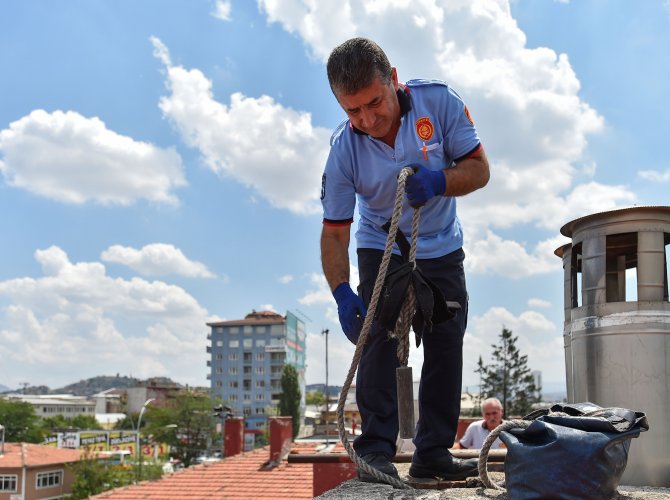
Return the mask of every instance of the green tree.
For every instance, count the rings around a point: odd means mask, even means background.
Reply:
[[[324,393],[319,391],[311,391],[306,394],[306,404],[313,405],[324,405],[326,402],[326,397]]]
[[[173,399],[169,400],[165,407],[149,405],[142,421],[142,434],[146,436],[152,435],[154,441],[166,443],[171,446],[173,456],[182,460],[185,466],[189,466],[195,458],[208,450],[212,442],[217,438],[213,408],[218,405],[219,401],[213,401],[208,395],[191,392],[184,392],[179,394]]]
[[[114,464],[107,460],[98,459],[90,454],[86,454],[82,459],[68,467],[73,471],[74,478],[71,499],[85,499],[113,488],[130,485],[134,483],[138,477],[137,472],[138,463],[131,466],[119,464]],[[142,479],[156,480],[162,476],[162,464],[146,464],[142,469]]]
[[[47,430],[54,430],[70,428],[74,428],[82,430],[98,430],[103,429],[94,417],[90,415],[78,415],[72,418],[67,418],[61,415],[54,415],[56,416],[47,417],[42,420],[42,426]]]
[[[44,435],[39,419],[35,413],[33,407],[30,403],[20,401],[16,401],[0,398],[0,422],[5,428],[5,442],[20,442],[39,443],[43,441]]]
[[[536,386],[530,370],[527,365],[527,355],[522,355],[516,345],[518,337],[513,335],[512,331],[503,327],[498,344],[492,344],[492,361],[488,364],[484,364],[482,358],[479,358],[478,367],[475,372],[479,374],[481,383],[480,393],[480,400],[489,397],[496,397],[501,400],[506,415],[524,415],[530,412],[533,404],[540,401],[541,388]]]
[[[114,430],[135,430],[135,424],[137,421],[140,413],[133,413],[135,414],[125,416],[124,418],[116,422],[114,426]]]
[[[281,416],[292,416],[292,432],[294,440],[298,434],[300,427],[300,405],[301,395],[298,378],[297,369],[293,366],[288,364],[283,367],[281,382],[282,391],[279,400],[279,410]]]

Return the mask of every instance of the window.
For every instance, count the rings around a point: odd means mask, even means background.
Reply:
[[[228,373],[231,375],[237,375],[238,371],[237,367],[229,367]]]
[[[229,353],[228,357],[229,361],[236,361],[238,358],[238,354],[236,353]]]
[[[230,381],[229,382],[229,387],[232,388],[238,388],[238,381],[234,380]]]
[[[253,332],[253,327],[251,326],[244,326],[243,329],[243,333],[246,335],[252,334]]]
[[[265,353],[263,352],[258,352],[255,357],[257,361],[264,361],[265,357]]]
[[[256,380],[255,383],[256,388],[264,388],[265,386],[265,381],[263,380]]]
[[[230,340],[229,343],[229,348],[238,348],[239,346],[239,341],[237,340]]]
[[[62,483],[63,475],[63,471],[61,470],[59,471],[54,471],[38,473],[36,479],[36,489],[48,488],[60,485]]]
[[[229,333],[232,334],[238,334],[239,332],[239,327],[230,327],[229,329]]]
[[[255,399],[258,401],[264,401],[265,399],[265,394],[261,393],[257,393]]]
[[[17,491],[17,475],[0,475],[0,491],[12,493]]]
[[[245,401],[247,401],[251,399],[249,393],[244,393],[244,396],[243,397]]]
[[[246,348],[252,348],[253,346],[253,340],[251,339],[244,339],[243,343],[243,347]]]
[[[229,398],[231,402],[232,401],[236,401],[238,400],[238,396],[235,394],[231,394]]]
[[[217,340],[216,342],[216,346],[219,347],[223,347],[224,343],[222,340]]]
[[[262,366],[257,366],[255,370],[255,373],[258,374],[264,374],[265,372],[264,367]]]
[[[265,333],[266,331],[266,326],[257,326],[256,329],[256,333]]]
[[[216,367],[215,372],[217,374],[222,374],[223,372],[223,367]]]
[[[215,360],[223,360],[223,354],[221,353],[217,353],[215,358],[217,359]]]
[[[251,366],[244,366],[244,371],[242,372],[246,375],[252,374],[251,373]]]
[[[282,325],[273,325],[270,327],[270,331],[271,335],[283,335],[284,333],[284,326]]]
[[[255,344],[256,347],[264,347],[266,343],[265,340],[266,339],[256,339]]]
[[[221,387],[223,386],[223,382],[221,381],[216,381],[216,387]]]
[[[256,408],[255,411],[256,414],[265,414],[265,409],[263,408]]]

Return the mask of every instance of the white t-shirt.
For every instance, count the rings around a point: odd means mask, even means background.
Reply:
[[[480,449],[491,431],[484,426],[485,420],[482,419],[471,423],[462,437],[459,442],[462,447],[470,449],[471,448]],[[501,447],[502,443],[498,437],[491,446],[492,449]]]

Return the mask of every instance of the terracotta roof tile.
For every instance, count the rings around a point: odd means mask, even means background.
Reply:
[[[75,462],[81,458],[81,451],[74,449],[60,449],[38,444],[24,443],[4,443],[4,454],[0,456],[0,468],[19,468],[25,465],[27,467],[34,467]]]
[[[184,499],[217,499],[238,500],[287,499],[296,500],[313,498],[312,492],[313,470],[311,464],[290,464],[285,460],[271,470],[260,470],[270,457],[270,447],[264,447],[216,462],[196,465],[154,481],[146,481],[136,485],[112,490],[92,497],[99,500]],[[315,453],[316,443],[293,443],[291,453]]]

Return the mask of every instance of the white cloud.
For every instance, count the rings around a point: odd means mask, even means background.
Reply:
[[[282,276],[278,279],[279,283],[283,284],[287,284],[293,281],[295,277],[289,274],[290,275],[286,275]]]
[[[551,302],[542,299],[536,298],[532,298],[527,301],[528,307],[533,308],[541,308],[545,309],[550,307],[552,305]]]
[[[152,38],[155,54],[167,67],[167,83],[171,93],[160,100],[160,107],[166,117],[174,124],[186,144],[199,150],[205,163],[215,172],[229,176],[250,188],[273,205],[300,214],[312,214],[320,212],[319,193],[319,182],[327,154],[331,131],[312,126],[310,113],[284,107],[266,95],[255,98],[237,92],[231,95],[229,105],[214,100],[210,81],[197,69],[188,70],[180,66],[171,65],[168,50],[158,38]]]
[[[173,148],[165,149],[121,135],[111,130],[97,117],[87,118],[73,111],[56,111],[49,113],[43,110],[34,110],[28,115],[10,124],[8,129],[0,130],[0,148],[3,158],[0,162],[0,170],[9,185],[27,190],[40,196],[66,203],[81,204],[91,201],[102,204],[130,205],[141,199],[159,203],[174,204],[179,202],[173,192],[175,188],[186,185],[181,158]]]
[[[493,307],[479,316],[470,315],[464,341],[464,350],[463,385],[471,391],[475,391],[479,382],[475,371],[479,357],[486,363],[491,360],[492,344],[498,344],[498,337],[504,327],[510,330],[518,337],[517,346],[523,354],[528,355],[528,368],[542,371],[544,382],[562,382],[565,376],[562,326],[557,326],[542,314],[535,311],[526,311],[516,315],[503,307]],[[331,357],[330,378],[332,384],[339,384],[343,381],[350,366],[354,351],[354,347],[342,333],[338,322],[337,327],[330,327],[329,353]],[[308,379],[314,381],[323,380],[323,372],[324,340],[322,335],[308,333],[307,342],[310,362],[307,368]],[[423,347],[416,348],[412,339],[408,364],[412,368],[414,380],[419,380],[423,361]],[[338,363],[332,363],[333,359],[343,360]]]
[[[50,385],[71,382],[71,366],[77,365],[81,377],[120,372],[142,377],[162,375],[188,383],[200,383],[206,370],[204,325],[208,321],[207,312],[195,299],[181,288],[159,281],[150,282],[139,278],[125,280],[109,276],[103,264],[96,262],[71,263],[63,249],[54,246],[35,252],[35,258],[42,267],[43,277],[23,277],[0,282],[0,296],[7,305],[0,313],[0,355],[7,372],[25,373],[32,366],[47,370],[51,375]]]
[[[670,182],[670,169],[665,170],[667,171],[662,172],[654,170],[644,170],[638,172],[638,176],[646,180],[654,182]]]
[[[560,262],[553,252],[564,238],[553,238],[539,243],[532,253],[528,253],[523,245],[513,240],[506,240],[488,230],[484,237],[466,242],[465,247],[467,254],[467,258],[465,262],[467,271],[479,274],[496,274],[516,279],[555,271],[560,268]]]
[[[144,276],[160,276],[172,274],[198,278],[211,278],[215,277],[204,264],[190,260],[177,248],[169,244],[155,243],[144,246],[140,249],[118,245],[111,246],[101,254],[101,260],[108,262],[120,263],[133,269]]]
[[[493,229],[528,224],[554,232],[571,219],[593,212],[629,205],[636,198],[627,186],[608,186],[591,181],[597,167],[593,162],[586,168],[580,167],[589,136],[600,132],[605,124],[603,118],[579,96],[580,84],[567,56],[546,48],[527,48],[525,35],[512,17],[508,0],[449,1],[445,0],[400,1],[388,2],[353,0],[337,5],[327,2],[259,0],[259,5],[270,23],[278,23],[287,31],[302,37],[312,57],[325,61],[333,47],[353,36],[366,36],[378,41],[398,70],[401,81],[412,78],[441,78],[452,84],[469,106],[492,165],[492,178],[486,188],[459,201],[462,218],[466,221],[466,231],[484,236],[483,246],[495,245]],[[548,258],[536,254],[517,242],[505,242],[516,255],[530,255],[532,261],[525,275],[549,271]]]
[[[271,304],[261,304],[259,307],[259,311],[268,311],[277,312],[276,308]]]
[[[225,21],[231,21],[231,16],[232,6],[230,0],[216,0],[212,14],[212,16],[218,19]]]
[[[528,355],[528,367],[532,370],[541,370],[545,381],[559,381],[564,379],[564,360],[562,330],[562,325],[556,325],[540,313],[533,311],[526,311],[516,316],[505,308],[499,307],[493,307],[480,316],[470,317],[464,343],[464,382],[468,385],[479,383],[474,372],[480,355],[486,364],[491,358],[491,345],[498,343],[498,337],[504,327],[512,331],[513,335],[518,337],[517,346],[523,354]]]

